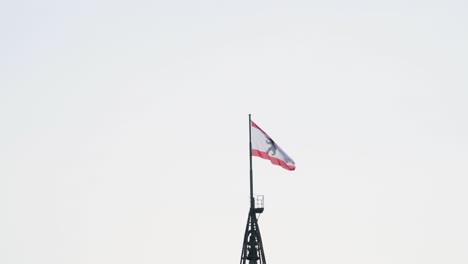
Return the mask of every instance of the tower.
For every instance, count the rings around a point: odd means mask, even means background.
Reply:
[[[251,207],[249,211],[247,223],[245,231],[240,262],[240,264],[266,264],[265,255],[262,240],[258,223],[258,217],[264,210],[263,201],[263,196],[258,196],[255,200],[251,197]]]

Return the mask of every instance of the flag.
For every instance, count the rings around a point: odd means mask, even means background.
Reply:
[[[272,164],[281,166],[285,169],[290,170],[295,170],[295,163],[273,140],[270,136],[266,133],[255,123],[251,120],[251,130],[252,156],[256,156],[265,159],[270,160]]]

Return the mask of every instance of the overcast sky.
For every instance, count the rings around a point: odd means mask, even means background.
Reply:
[[[254,193],[265,195],[265,212],[259,217],[267,263],[371,264],[468,263],[468,167],[468,29],[468,1],[214,1],[104,0],[62,1],[1,1],[0,6],[0,264],[239,263],[249,204],[248,114],[296,161],[297,169],[292,173],[254,156]]]

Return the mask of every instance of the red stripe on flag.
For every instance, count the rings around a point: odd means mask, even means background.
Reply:
[[[254,149],[252,149],[252,155],[255,156],[268,160],[270,160],[272,164],[281,166],[282,167],[285,169],[293,171],[296,167],[293,165],[289,165],[282,160],[279,159],[274,157],[269,156],[266,152],[261,151]]]
[[[269,138],[270,138],[267,133],[260,128],[257,124],[252,121],[251,120],[252,127],[257,128],[259,130],[265,135]]]

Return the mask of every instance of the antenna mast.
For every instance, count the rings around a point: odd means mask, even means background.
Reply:
[[[252,158],[252,153],[251,130],[252,125],[251,122],[251,114],[249,114],[249,148],[250,170],[250,208],[246,227],[244,237],[240,262],[240,264],[266,264],[265,256],[260,231],[258,224],[258,217],[264,210],[264,203],[263,196],[259,196],[255,199],[253,195],[253,181]],[[256,206],[256,202],[257,200],[257,208]]]

